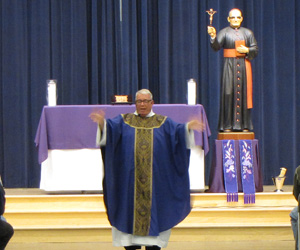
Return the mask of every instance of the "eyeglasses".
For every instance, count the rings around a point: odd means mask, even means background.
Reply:
[[[149,100],[145,99],[146,100],[136,100],[135,103],[138,104],[144,103],[147,104],[151,102],[153,100]]]
[[[243,17],[239,16],[232,16],[228,18],[231,19],[236,19],[234,18],[238,19],[241,19]]]

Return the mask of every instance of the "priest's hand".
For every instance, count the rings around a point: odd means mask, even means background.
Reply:
[[[244,54],[249,53],[249,48],[243,45],[240,45],[240,46],[236,48],[237,52]]]
[[[216,36],[216,29],[215,28],[211,26],[207,26],[207,31],[211,38],[214,39]]]
[[[194,130],[200,132],[204,131],[205,129],[205,124],[202,122],[196,119],[189,121],[187,124],[188,129],[190,130]]]
[[[92,112],[89,116],[92,120],[94,122],[98,123],[100,127],[101,130],[103,130],[104,123],[105,117],[105,112],[103,110],[100,110]]]

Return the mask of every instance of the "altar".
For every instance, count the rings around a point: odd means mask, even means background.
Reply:
[[[106,113],[106,118],[112,118],[123,113],[131,113],[135,111],[135,105],[64,105],[51,107],[44,106],[35,138],[35,142],[38,150],[38,159],[41,166],[41,174],[40,189],[47,191],[102,191],[103,165],[101,153],[100,149],[96,145],[96,140],[97,124],[93,123],[89,117],[91,112],[102,109]],[[191,190],[201,190],[205,189],[204,159],[209,150],[208,138],[211,134],[204,109],[202,105],[171,104],[153,104],[153,110],[155,113],[168,116],[176,122],[183,123],[196,118],[202,121],[205,125],[205,129],[201,133],[195,132],[195,142],[196,146],[191,150],[189,170],[190,176],[190,186]]]

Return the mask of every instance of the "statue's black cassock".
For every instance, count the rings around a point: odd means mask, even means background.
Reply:
[[[222,131],[227,130],[240,131],[245,129],[252,130],[253,128],[251,117],[251,109],[247,109],[247,87],[246,89],[247,82],[245,64],[245,58],[250,60],[256,57],[258,53],[258,48],[256,40],[252,31],[242,27],[238,28],[226,27],[219,32],[216,38],[211,40],[211,46],[216,52],[222,48],[227,49],[234,49],[236,40],[245,40],[245,46],[249,48],[249,53],[244,57],[224,57],[224,60],[221,85],[220,110],[219,115],[219,130]]]

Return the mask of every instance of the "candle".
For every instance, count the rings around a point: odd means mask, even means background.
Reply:
[[[196,105],[196,83],[194,79],[189,79],[187,83],[187,88],[188,88],[187,93],[188,99],[187,97],[188,101],[188,105]]]
[[[48,93],[47,97],[48,95],[48,106],[56,106],[56,101],[57,97],[56,90],[56,81],[54,80],[48,80],[48,84],[47,89]]]

